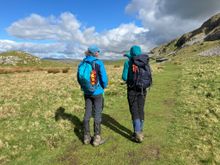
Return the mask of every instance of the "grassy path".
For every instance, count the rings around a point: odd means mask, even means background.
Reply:
[[[145,108],[145,128],[144,130],[146,138],[142,144],[138,144],[131,141],[129,137],[132,132],[132,127],[126,97],[125,86],[118,86],[116,91],[112,90],[106,92],[105,101],[105,108],[103,114],[103,118],[102,133],[103,137],[107,138],[107,142],[101,146],[97,147],[96,148],[90,145],[85,146],[78,140],[73,141],[61,157],[54,161],[58,164],[147,164],[168,164],[172,164],[179,161],[169,157],[170,145],[170,141],[169,139],[170,135],[168,129],[174,116],[172,111],[176,108],[175,105],[178,87],[178,79],[180,72],[176,65],[166,64],[162,72],[155,74],[153,87],[149,91]],[[116,85],[113,80],[112,86]],[[120,75],[114,78],[120,78]]]

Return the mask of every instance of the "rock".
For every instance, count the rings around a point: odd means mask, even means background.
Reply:
[[[198,55],[205,56],[220,56],[220,47],[214,47],[216,48],[212,48],[208,50],[202,52]]]
[[[156,60],[157,63],[163,62],[169,60],[168,58],[162,57],[157,57]]]
[[[10,52],[6,52],[0,53],[0,64],[3,65],[12,65],[14,66],[19,64],[24,65],[33,64],[37,64],[41,63],[41,60],[37,57],[32,55],[25,52],[19,51],[8,51]]]
[[[220,38],[220,13],[218,14],[217,14],[212,17],[205,22],[203,23],[201,27],[191,32],[185,34],[180,37],[177,41],[175,45],[175,46],[179,47],[183,47],[187,45],[191,45],[196,43],[200,43],[204,41],[210,41],[219,40]]]
[[[211,41],[220,40],[220,27],[218,27],[214,29],[213,32],[212,32],[206,36],[207,37],[203,40],[207,41]]]
[[[22,59],[18,57],[14,56],[0,56],[0,64],[7,65],[15,65],[21,61]]]

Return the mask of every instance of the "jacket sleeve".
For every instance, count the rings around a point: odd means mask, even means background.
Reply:
[[[77,72],[77,81],[80,85],[79,76],[79,68],[82,63],[82,62],[78,65]]]
[[[108,79],[107,75],[106,70],[102,61],[99,62],[100,66],[100,83],[103,88],[106,88],[108,84]]]
[[[80,85],[79,78],[79,73],[77,71],[77,81]]]
[[[129,66],[128,61],[125,61],[122,75],[122,79],[125,81],[127,81],[128,77],[128,70]]]

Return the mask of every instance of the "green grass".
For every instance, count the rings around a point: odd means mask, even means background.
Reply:
[[[82,139],[81,123],[84,112],[84,101],[80,90],[76,82],[76,78],[72,79],[73,73],[52,75],[40,72],[33,73],[22,73],[10,75],[2,75],[1,87],[5,86],[1,94],[1,101],[2,111],[0,124],[2,129],[0,137],[3,144],[1,148],[1,161],[10,164],[38,164],[40,161],[42,165],[52,161],[59,164],[71,164],[71,162],[95,164],[99,162],[103,162],[120,163],[127,162],[128,164],[145,162],[152,159],[152,162],[159,161],[162,157],[163,144],[163,139],[166,135],[166,128],[168,125],[168,119],[171,113],[168,108],[163,109],[165,95],[160,97],[164,90],[168,90],[165,85],[169,85],[170,80],[175,77],[169,76],[173,65],[168,65],[164,67],[169,71],[159,72],[155,72],[154,85],[149,92],[146,107],[146,141],[142,144],[136,144],[130,140],[130,135],[132,131],[131,119],[126,98],[126,86],[122,84],[120,79],[122,68],[122,62],[118,68],[113,65],[107,65],[110,80],[110,84],[105,95],[105,108],[103,112],[103,122],[102,131],[103,135],[107,140],[106,144],[97,148],[90,146],[83,146]],[[162,75],[163,81],[159,82]],[[63,113],[61,109],[66,109]],[[92,158],[97,156],[97,160]],[[25,81],[25,85],[21,84]],[[127,159],[120,159],[124,157]]]
[[[55,60],[45,59],[41,59],[35,56],[25,52],[19,51],[10,51],[6,52],[0,53],[0,56],[5,57],[10,57],[8,56],[15,57],[19,58],[19,62],[18,60],[15,66],[20,67],[31,67],[35,68],[44,67],[69,67],[76,66],[79,62],[80,61],[68,60]],[[7,67],[15,67],[11,64],[0,64],[1,69],[2,68]]]
[[[175,92],[170,92],[169,88],[175,89],[176,87],[175,83],[178,78],[178,69],[173,65],[165,65],[166,71],[155,75],[154,81],[154,85],[149,92],[147,100],[146,109],[145,134],[146,136],[144,143],[140,144],[135,143],[130,140],[130,135],[132,131],[131,119],[127,103],[126,94],[126,86],[120,86],[116,89],[119,92],[111,93],[106,92],[105,98],[106,106],[103,113],[103,136],[107,139],[107,143],[95,149],[92,145],[87,146],[83,146],[80,141],[71,142],[73,143],[66,151],[62,157],[60,163],[72,164],[76,163],[81,164],[143,164],[147,162],[150,164],[160,164],[166,162],[171,162],[173,161],[166,158],[167,142],[169,135],[167,132],[172,116],[172,112],[175,105]],[[174,69],[177,72],[170,72]],[[167,95],[168,91],[170,93],[168,98]]]
[[[0,75],[0,125],[1,129],[0,136],[0,164],[147,164],[219,164],[220,149],[219,100],[220,93],[219,57],[199,57],[198,53],[203,50],[216,45],[216,43],[206,43],[203,45],[199,45],[182,49],[177,56],[173,58],[171,62],[160,64],[151,63],[154,71],[153,78],[153,86],[148,92],[145,109],[145,125],[144,129],[145,139],[143,143],[139,144],[130,140],[130,135],[132,132],[132,125],[126,95],[126,87],[121,80],[121,74],[123,66],[122,61],[113,63],[106,62],[106,66],[110,82],[105,94],[105,107],[103,113],[102,136],[107,139],[106,143],[98,147],[82,144],[82,120],[84,112],[84,102],[83,97],[76,80],[76,64],[72,65],[71,72],[67,73],[48,74],[44,72],[38,71],[25,73],[7,74]],[[54,65],[50,63],[44,66],[50,65],[52,68]],[[91,119],[91,132],[92,128],[93,119]],[[199,51],[195,51],[199,47]]]
[[[177,118],[174,123],[173,129],[169,129],[176,134],[173,141],[175,146],[180,146],[175,152],[181,156],[183,160],[189,163],[198,164],[220,164],[220,121],[219,123],[220,117],[220,78],[219,67],[220,57],[199,57],[193,56],[187,61],[183,61],[182,65],[184,69],[182,71],[182,77],[180,80],[180,90],[178,100],[178,104],[179,106],[176,110],[176,114]],[[175,138],[179,136],[179,139]]]

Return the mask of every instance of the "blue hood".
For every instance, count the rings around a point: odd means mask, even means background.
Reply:
[[[84,60],[84,61],[91,62],[95,60],[97,60],[97,58],[93,56],[87,55],[85,59]]]
[[[142,54],[142,52],[140,46],[135,45],[130,48],[130,53],[131,57],[137,56]]]

